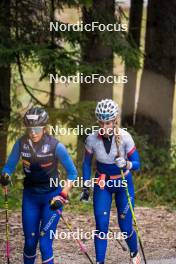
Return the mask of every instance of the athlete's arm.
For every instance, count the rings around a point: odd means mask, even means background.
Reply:
[[[90,180],[91,176],[91,172],[92,162],[94,152],[93,148],[92,135],[90,135],[86,138],[85,143],[85,150],[82,166],[82,170],[83,180],[84,182],[88,180]]]
[[[91,176],[91,169],[92,165],[93,153],[89,152],[86,148],[85,150],[84,159],[83,158],[82,169],[83,181],[86,182],[84,181],[90,180]]]
[[[58,159],[59,160],[66,171],[67,175],[67,180],[65,184],[65,186],[62,191],[67,197],[68,193],[71,189],[73,185],[72,181],[76,180],[77,176],[77,171],[75,166],[70,156],[67,151],[66,147],[61,143],[59,142],[56,147],[56,149],[55,154]]]
[[[7,173],[10,177],[12,174],[15,170],[18,162],[20,158],[20,140],[18,139],[14,145],[10,154],[4,167],[2,171],[3,173]]]
[[[136,149],[136,147],[133,152],[128,154],[128,159],[131,163],[132,165],[131,169],[134,170],[139,170],[140,168],[140,160],[138,152]]]
[[[126,136],[125,140],[126,142],[126,152],[128,160],[131,162],[130,167],[130,169],[135,170],[141,169],[140,168],[140,160],[139,155],[137,150],[133,139],[131,135],[128,133]]]
[[[90,185],[88,188],[88,184],[87,186],[86,181],[90,180],[91,176],[91,170],[92,164],[93,152],[92,152],[86,148],[85,147],[85,152],[83,161],[82,166],[83,183],[84,183],[82,192],[80,197],[80,201],[86,201],[86,203],[89,199],[90,195]]]

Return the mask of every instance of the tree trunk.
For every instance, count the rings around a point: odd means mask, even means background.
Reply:
[[[50,82],[50,94],[49,103],[49,107],[54,108],[55,108],[55,93],[56,85],[54,81],[53,80],[51,84]],[[51,0],[50,7],[50,17],[51,21],[54,21],[55,19],[55,0]],[[55,41],[54,31],[51,31],[51,49],[55,49],[56,48]],[[56,73],[55,65],[53,65],[51,75],[52,73],[54,77]]]
[[[142,76],[136,120],[136,127],[140,133],[148,134],[153,143],[156,144],[164,145],[165,140],[170,140],[172,123],[175,80],[176,62],[176,23],[175,19],[176,9],[176,2],[172,0],[169,3],[163,0],[159,1],[153,1],[149,0],[148,7],[146,40],[144,68]]]
[[[81,44],[82,60],[83,64],[89,65],[93,68],[96,68],[97,64],[102,65],[106,64],[106,68],[105,73],[102,69],[102,74],[100,71],[100,75],[108,76],[109,75],[113,76],[113,50],[100,35],[101,33],[98,31],[94,32],[85,32],[85,40],[83,40]],[[86,24],[92,23],[93,21],[97,21],[104,24],[115,23],[115,16],[114,18],[115,11],[114,0],[103,0],[101,1],[97,0],[93,0],[93,6],[88,10],[85,6],[83,9],[83,23]],[[113,84],[107,82],[103,83],[96,81],[93,83],[80,83],[80,101],[98,101],[105,98],[112,98],[113,94]],[[77,149],[77,161],[78,167],[82,161],[84,146],[83,138],[80,136],[78,136]],[[94,69],[90,74],[97,73]]]
[[[106,74],[103,74],[107,76],[109,75],[113,75],[113,52],[111,46],[107,45],[106,41],[102,41],[102,37],[100,37],[100,32],[85,32],[85,41],[82,41],[81,45],[82,55],[82,62],[93,67],[95,65],[96,68],[97,63],[102,64],[107,62]],[[83,23],[87,24],[97,20],[107,25],[108,21],[114,22],[114,0],[105,0],[101,1],[97,0],[94,0],[92,8],[90,9],[83,8]],[[99,100],[103,98],[112,98],[113,94],[113,84],[106,83],[100,83],[96,80],[95,83],[81,83],[80,88],[80,101],[86,101]],[[92,73],[96,73],[93,70]]]
[[[0,166],[1,168],[4,164],[6,159],[7,149],[7,145],[8,127],[10,119],[10,86],[11,72],[10,65],[5,62],[4,65],[0,64],[0,158]],[[10,0],[5,0],[0,2],[0,8],[2,12],[0,15],[0,34],[1,42],[4,46],[8,44],[9,43],[10,35]]]
[[[123,124],[128,123],[128,125],[132,125],[134,124],[134,120],[136,97],[137,74],[137,70],[133,69],[130,69],[126,68],[125,71],[125,75],[128,76],[128,83],[124,85],[123,95],[122,112],[122,120]],[[130,43],[136,47],[136,48],[140,48],[140,42],[141,32],[142,22],[143,4],[143,0],[131,0],[130,14],[129,23],[129,31],[128,35]]]

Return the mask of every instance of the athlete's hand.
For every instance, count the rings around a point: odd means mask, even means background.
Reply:
[[[83,187],[82,192],[80,196],[80,201],[88,202],[89,201],[90,193],[90,187]]]
[[[50,205],[50,209],[53,210],[57,210],[64,206],[67,201],[67,195],[65,195],[62,191],[59,196],[54,197],[53,199],[49,201]]]
[[[10,184],[11,182],[11,180],[10,176],[6,173],[2,173],[0,176],[0,184],[5,187],[6,186]]]
[[[123,157],[119,157],[115,159],[115,162],[117,166],[121,169],[125,168],[127,166],[127,162]]]
[[[131,170],[133,165],[132,166],[132,162],[124,159],[123,157],[120,157],[115,159],[115,163],[120,169],[127,168],[129,170]]]

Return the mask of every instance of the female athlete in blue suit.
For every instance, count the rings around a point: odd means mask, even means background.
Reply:
[[[50,230],[55,232],[59,219],[59,215],[53,210],[57,209],[61,210],[67,198],[68,193],[73,185],[72,182],[77,178],[77,171],[64,145],[53,137],[46,133],[45,127],[48,121],[48,114],[44,109],[38,108],[33,108],[28,110],[24,117],[24,123],[26,127],[26,134],[16,141],[5,165],[1,177],[1,183],[4,187],[10,183],[10,178],[15,169],[18,162],[21,156],[25,176],[24,181],[24,186],[22,206],[22,218],[25,241],[24,248],[24,264],[34,264],[36,257],[36,250],[38,241],[42,257],[42,264],[54,264],[54,257],[52,247],[53,239],[50,239]],[[58,168],[59,161],[65,169],[67,174],[67,180],[65,186],[62,191],[61,186],[56,187],[52,182],[59,179]],[[51,206],[48,204],[51,199],[53,202]]]
[[[91,165],[93,156],[95,156],[96,162],[96,175],[95,173],[96,182],[94,189],[93,198],[94,212],[96,224],[96,232],[94,240],[95,244],[96,258],[97,263],[104,264],[108,237],[108,230],[111,206],[113,196],[114,194],[117,211],[117,217],[120,228],[126,237],[126,241],[130,251],[131,260],[130,263],[135,264],[140,264],[140,257],[138,251],[137,240],[137,236],[132,223],[132,217],[127,198],[125,187],[128,186],[128,189],[133,207],[134,207],[134,189],[131,171],[140,169],[139,156],[130,133],[124,130],[119,127],[120,113],[118,105],[113,101],[109,99],[105,99],[98,103],[95,112],[97,118],[100,126],[100,130],[88,136],[86,140],[85,149],[85,154],[82,167],[83,171],[83,179],[85,184],[81,196],[81,200],[87,201],[89,198],[89,187],[86,186],[86,181],[89,181],[91,176]],[[123,170],[125,177],[125,182],[121,176],[121,169]],[[117,140],[119,144],[117,149]]]

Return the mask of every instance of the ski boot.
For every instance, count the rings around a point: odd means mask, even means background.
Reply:
[[[138,252],[137,255],[135,257],[131,257],[130,264],[141,264],[141,258]]]

